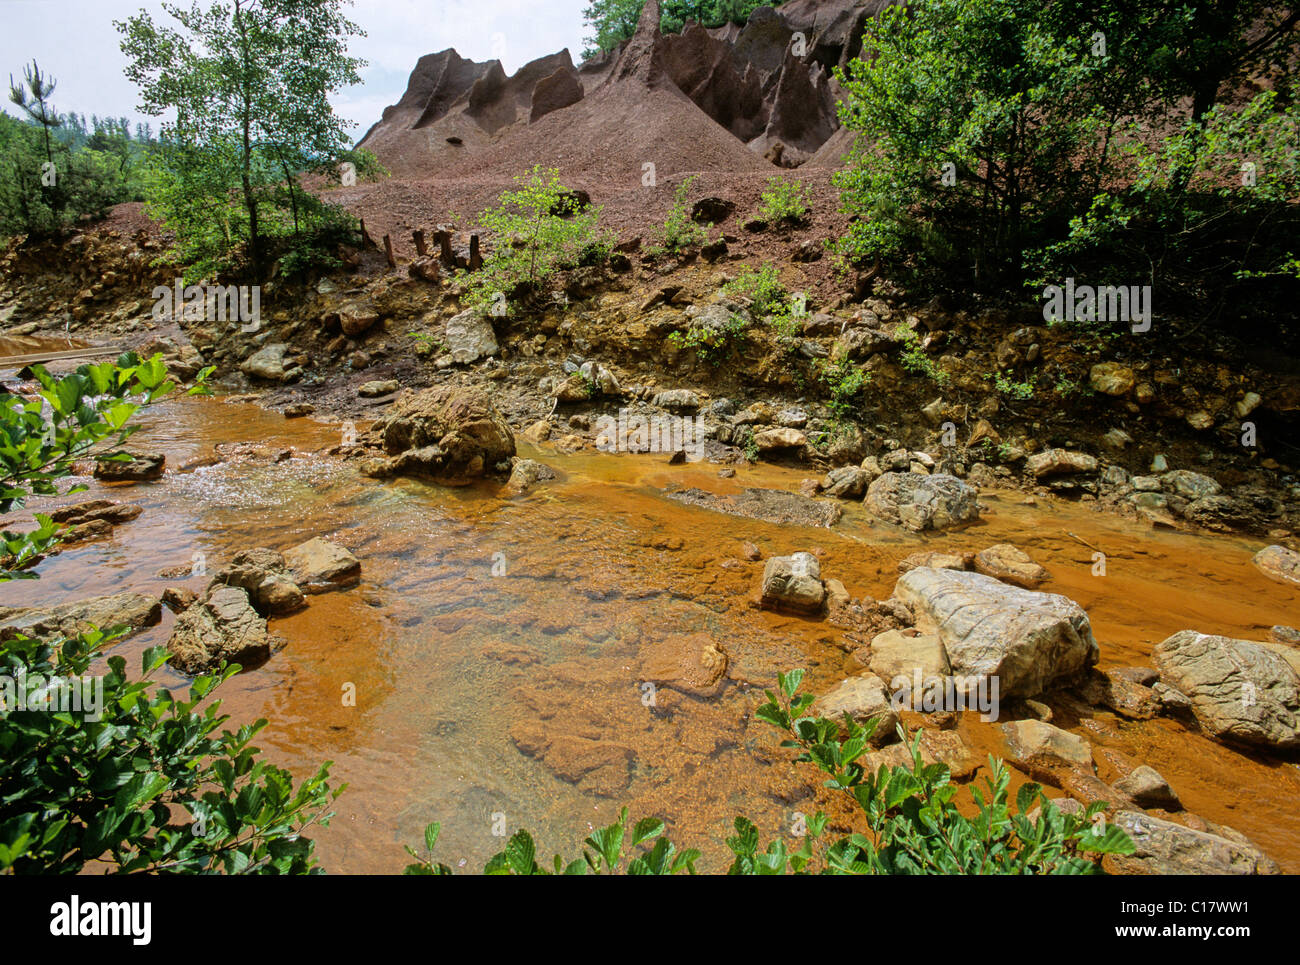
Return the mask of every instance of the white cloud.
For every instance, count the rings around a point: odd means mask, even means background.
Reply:
[[[347,13],[368,35],[353,41],[351,52],[369,62],[362,72],[363,84],[344,91],[334,101],[339,114],[355,124],[353,132],[358,138],[379,116],[383,108],[399,99],[418,57],[454,46],[461,55],[474,60],[500,59],[509,74],[533,59],[568,47],[576,62],[583,43],[582,11],[590,0],[389,0],[357,0]],[[148,119],[137,112],[138,92],[123,74],[126,61],[119,48],[120,36],[111,24],[146,8],[160,21],[167,19],[158,0],[0,0],[0,78],[20,76],[23,65],[34,59],[59,82],[53,101],[59,111]]]

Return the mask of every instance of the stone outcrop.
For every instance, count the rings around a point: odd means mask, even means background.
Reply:
[[[838,88],[831,71],[858,55],[864,20],[884,4],[879,0],[835,0],[829,3],[788,3],[779,8],[758,7],[745,25],[709,29],[693,23],[677,34],[660,33],[658,0],[643,5],[636,30],[626,43],[575,68],[567,50],[537,59],[508,76],[497,59],[477,64],[449,49],[420,58],[398,103],[388,108],[360,142],[398,176],[426,175],[441,163],[457,161],[461,154],[562,112],[576,110],[598,90],[642,85],[683,99],[753,152],[790,168],[805,162],[831,141],[839,128],[837,113]]]
[[[532,92],[529,116],[529,123],[534,122],[549,113],[575,104],[583,98],[584,92],[580,77],[572,65],[560,66],[551,74],[539,82]]]

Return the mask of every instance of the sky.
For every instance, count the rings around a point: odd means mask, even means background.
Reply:
[[[355,124],[349,131],[357,139],[379,118],[383,108],[399,100],[418,57],[453,46],[462,56],[478,61],[500,59],[508,74],[538,57],[567,48],[577,63],[583,44],[582,11],[591,0],[354,0],[346,15],[368,34],[352,41],[351,53],[369,62],[361,71],[363,84],[342,91],[333,101],[339,115]],[[139,114],[137,90],[124,76],[125,61],[113,23],[146,8],[158,23],[168,22],[160,0],[0,0],[0,81],[20,78],[23,66],[35,58],[43,71],[58,81],[52,102],[58,111],[128,117],[135,121],[151,121],[156,132],[159,121]],[[18,113],[5,96],[3,106],[10,114]]]

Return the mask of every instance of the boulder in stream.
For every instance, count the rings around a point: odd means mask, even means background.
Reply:
[[[1289,662],[1270,645],[1185,630],[1170,636],[1155,647],[1154,658],[1164,683],[1177,689],[1189,699],[1194,715],[1203,729],[1220,740],[1284,751],[1300,750],[1300,678]]]
[[[1257,552],[1253,559],[1255,566],[1267,576],[1279,582],[1300,585],[1300,553],[1279,545],[1271,545]]]
[[[264,547],[238,552],[230,563],[218,571],[213,577],[210,586],[226,585],[240,587],[247,591],[254,607],[262,616],[290,613],[306,605],[304,594],[295,581],[289,575],[284,557],[279,553]]]
[[[349,550],[335,543],[316,537],[284,552],[284,562],[294,583],[309,595],[352,587],[360,581],[361,563]]]
[[[391,458],[367,466],[371,475],[421,475],[452,484],[464,483],[493,471],[499,465],[508,464],[515,453],[515,440],[510,427],[492,402],[486,390],[477,387],[445,386],[405,395],[395,403],[391,413],[381,427],[384,448]]]
[[[896,739],[897,716],[883,682],[874,675],[866,674],[845,679],[829,692],[818,698],[810,708],[811,714],[842,722],[846,715],[856,723],[864,724],[873,719],[877,722],[869,742],[877,746],[892,742]]]
[[[159,452],[137,455],[130,455],[125,459],[100,458],[95,463],[93,474],[95,478],[108,482],[125,482],[156,481],[162,477],[165,467],[165,456]]]
[[[820,577],[820,566],[816,557],[809,553],[801,552],[792,555],[769,558],[765,565],[762,581],[761,596],[763,604],[770,607],[806,613],[819,613],[826,597],[825,587]]]
[[[1278,866],[1244,836],[1225,828],[1218,828],[1219,833],[1198,830],[1137,811],[1122,811],[1114,816],[1114,823],[1123,829],[1133,841],[1136,851],[1130,856],[1113,856],[1108,859],[1120,873],[1150,874],[1241,875],[1280,874]]]
[[[223,660],[239,664],[245,669],[263,662],[270,657],[271,640],[265,619],[254,608],[245,589],[222,585],[214,588],[205,601],[193,604],[178,615],[167,645],[171,664],[182,672],[192,676],[214,670]]]
[[[974,564],[975,571],[1014,585],[1029,589],[1035,589],[1050,578],[1049,572],[1022,550],[1012,544],[1002,543],[993,546],[976,554]]]
[[[904,574],[895,585],[894,597],[912,610],[920,631],[939,634],[954,674],[966,677],[997,676],[1001,696],[1035,696],[1055,681],[1076,675],[1099,661],[1099,648],[1085,610],[1064,596],[1033,591],[1012,586],[982,574],[957,570],[918,567]]]
[[[887,521],[900,524],[913,531],[938,530],[979,520],[977,491],[956,477],[942,473],[929,475],[910,472],[887,472],[871,483],[866,493],[865,506],[872,514]]]
[[[10,639],[19,634],[38,639],[50,640],[59,637],[71,637],[93,628],[106,629],[123,625],[132,633],[157,624],[161,618],[161,602],[157,598],[137,593],[126,593],[102,596],[48,607],[0,607],[0,640]]]

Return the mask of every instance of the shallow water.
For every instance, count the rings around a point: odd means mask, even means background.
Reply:
[[[749,813],[767,834],[785,831],[794,812],[815,810],[816,777],[791,765],[773,730],[749,716],[779,669],[808,666],[811,690],[825,689],[842,677],[846,657],[830,624],[760,611],[753,604],[763,564],[743,561],[741,545],[752,540],[766,555],[821,548],[823,576],[841,579],[853,596],[888,597],[902,557],[923,548],[976,549],[1012,541],[1052,571],[1045,589],[1070,596],[1089,611],[1105,665],[1149,664],[1152,645],[1181,628],[1264,640],[1269,626],[1300,618],[1300,592],[1269,581],[1250,564],[1257,540],[1163,532],[1061,501],[1022,506],[1019,493],[989,494],[985,521],[965,531],[922,539],[869,520],[857,503],[834,530],[781,527],[684,506],[662,495],[670,484],[730,493],[749,485],[796,488],[801,474],[770,466],[743,468],[726,481],[708,464],[668,466],[663,457],[526,451],[560,470],[562,478],[520,498],[491,486],[450,489],[420,482],[367,480],[322,451],[340,441],[340,428],[308,419],[288,420],[251,405],[190,398],[165,403],[144,414],[132,449],[165,451],[170,471],[158,483],[109,488],[88,479],[90,493],[142,504],[146,511],[107,540],[66,551],[43,564],[41,580],[6,585],[4,603],[36,604],[133,589],[154,594],[180,582],[199,590],[206,579],[162,580],[158,571],[201,561],[211,570],[238,549],[261,545],[282,550],[318,534],[347,545],[364,563],[360,588],[311,597],[309,609],[271,624],[287,643],[264,667],[242,674],[223,688],[226,710],[238,720],[269,719],[259,742],[275,760],[303,774],[324,759],[334,760],[334,781],[349,783],[331,827],[317,834],[322,864],[335,873],[399,871],[429,820],[443,822],[439,858],[474,871],[505,842],[496,832],[533,828],[543,854],[575,855],[590,827],[613,819],[625,802],[635,816],[663,815],[676,841],[705,846],[705,869],[725,870],[720,844],[735,813]],[[1193,812],[1246,833],[1288,870],[1300,871],[1297,766],[1226,750],[1170,721],[1128,722],[1101,711],[1079,718],[1059,706],[1057,723],[1161,771]],[[695,699],[661,687],[654,707],[644,704],[640,670],[643,648],[667,635],[706,632],[729,653],[731,683],[717,698]],[[573,785],[516,747],[511,730],[525,738],[540,731],[625,749],[632,762],[623,783],[615,766]],[[967,719],[961,731],[980,755],[998,750],[995,728]],[[173,618],[166,611],[161,625],[119,645],[126,654],[166,640]],[[1093,576],[1093,546],[1106,554],[1107,575]],[[178,467],[209,461],[218,444],[227,461],[182,472]]]

